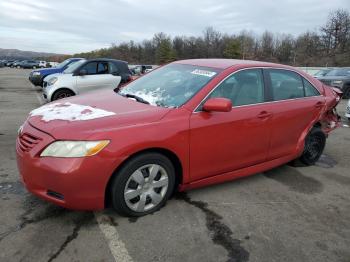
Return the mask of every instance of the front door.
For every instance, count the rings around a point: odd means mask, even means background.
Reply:
[[[79,70],[86,70],[87,74],[81,76],[77,76],[77,89],[79,93],[82,93],[93,90],[98,90],[106,88],[116,88],[117,86],[112,85],[118,81],[115,80],[119,77],[112,75],[109,71],[109,67],[108,62],[89,62],[83,67]]]
[[[268,153],[270,137],[270,130],[269,126],[272,115],[265,108],[264,84],[262,70],[260,69],[246,69],[233,74],[225,80],[218,86],[214,90],[208,97],[222,97],[231,99],[233,106],[232,111],[228,112],[204,112],[199,109],[198,111],[193,113],[190,119],[190,164],[191,180],[193,181],[254,165],[265,161]]]

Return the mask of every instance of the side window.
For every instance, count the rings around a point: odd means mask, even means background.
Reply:
[[[106,62],[99,62],[98,65],[97,70],[97,74],[107,74],[109,73],[108,68],[108,63]]]
[[[320,95],[319,91],[308,81],[305,79],[303,79],[304,86],[305,92],[305,96],[308,97],[312,96],[316,96]]]
[[[230,99],[232,102],[233,106],[237,106],[244,105],[260,103],[264,101],[264,85],[262,71],[261,69],[247,69],[235,73],[224,81],[210,94],[209,98],[216,97],[222,97]]]
[[[273,101],[292,99],[297,98],[304,97],[304,90],[302,78],[296,73],[290,71],[278,69],[269,69],[268,72],[270,77],[271,83],[271,90]]]
[[[83,70],[83,69],[87,71],[87,75],[93,75],[97,73],[97,62],[91,62],[87,64],[82,68],[80,69]]]

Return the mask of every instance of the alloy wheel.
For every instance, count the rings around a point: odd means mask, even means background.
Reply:
[[[141,167],[132,173],[126,184],[124,191],[124,199],[126,204],[129,208],[135,212],[144,212],[149,210],[153,208],[159,204],[164,198],[168,190],[169,180],[168,174],[164,168],[159,165],[155,164],[149,164]]]
[[[57,98],[58,99],[62,99],[68,97],[70,97],[72,95],[68,93],[62,93],[58,95]]]

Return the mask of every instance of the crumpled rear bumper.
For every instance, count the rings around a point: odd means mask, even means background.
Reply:
[[[326,102],[326,107],[324,112],[321,118],[322,130],[327,134],[328,134],[335,129],[341,126],[341,118],[336,109],[336,107],[341,100],[343,94],[341,90],[337,88],[333,87],[329,87],[329,88],[328,92],[332,92],[328,94],[328,99]]]

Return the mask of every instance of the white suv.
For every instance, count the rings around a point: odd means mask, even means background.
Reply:
[[[131,80],[131,75],[126,62],[112,59],[99,59],[87,60],[83,59],[71,65],[62,73],[50,75],[44,79],[43,88],[44,93],[43,96],[48,102],[94,90],[107,89],[114,89],[118,87],[121,82],[124,83]]]
[[[47,66],[47,62],[45,61],[39,61],[39,67],[42,68],[46,68]]]

